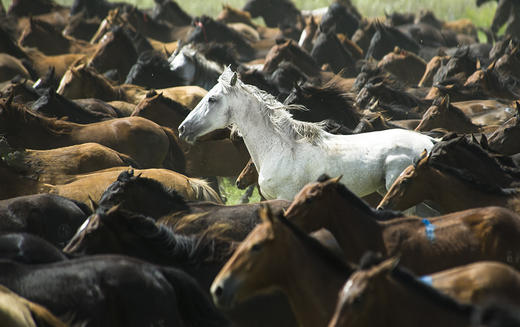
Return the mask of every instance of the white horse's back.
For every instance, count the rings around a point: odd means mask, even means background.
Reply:
[[[267,198],[275,198],[291,200],[304,185],[315,180],[323,173],[333,176],[343,175],[342,182],[359,197],[378,191],[384,192],[407,166],[413,163],[414,159],[419,157],[423,150],[430,150],[434,143],[432,138],[413,131],[397,129],[352,135],[334,135],[327,133],[317,124],[295,121],[288,111],[289,107],[279,102],[272,96],[253,86],[245,84],[238,80],[236,75],[228,67],[220,77],[218,84],[213,87],[179,127],[181,137],[189,141],[194,141],[198,137],[214,130],[234,124],[241,133],[253,161],[259,172],[259,185],[263,195]]]

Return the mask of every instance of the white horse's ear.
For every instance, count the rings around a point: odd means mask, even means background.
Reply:
[[[237,74],[236,71],[233,75],[231,80],[230,83],[231,86],[235,86],[235,85],[237,81]]]

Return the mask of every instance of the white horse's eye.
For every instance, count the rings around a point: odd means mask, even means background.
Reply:
[[[210,97],[208,100],[209,103],[213,103],[217,102],[217,98],[215,97]]]

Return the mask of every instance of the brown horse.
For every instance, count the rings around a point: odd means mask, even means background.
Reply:
[[[433,102],[431,107],[425,112],[419,124],[415,129],[417,131],[429,131],[437,128],[441,128],[451,132],[462,133],[478,133],[484,129],[480,126],[476,125],[459,109],[450,103],[449,94],[441,98],[438,98]]]
[[[481,260],[493,260],[508,263],[508,254],[512,249],[516,249],[515,240],[520,232],[520,217],[512,211],[498,207],[489,207],[467,210],[425,220],[417,217],[403,217],[401,212],[376,211],[352,193],[343,185],[339,183],[338,178],[330,179],[324,178],[319,182],[307,184],[295,197],[293,202],[285,214],[287,218],[308,232],[322,228],[326,228],[334,235],[344,252],[346,259],[352,262],[358,262],[366,250],[382,253],[386,257],[399,255],[404,266],[419,274],[425,274]],[[512,262],[512,266],[519,267],[520,263]]]
[[[490,149],[499,153],[506,155],[512,155],[520,153],[520,148],[518,140],[520,136],[520,118],[518,112],[516,115],[507,121],[498,128],[494,133],[489,136],[488,140]],[[516,105],[517,111],[520,110],[518,102]]]
[[[319,243],[301,231],[283,217],[275,217],[268,208],[263,208],[259,214],[263,222],[255,228],[241,244],[217,276],[211,287],[211,291],[215,304],[222,308],[232,308],[256,294],[263,292],[271,292],[280,289],[286,294],[297,320],[301,326],[325,326],[332,317],[335,301],[335,296],[353,269],[328,251]]]
[[[258,181],[258,173],[256,168],[252,160],[250,158],[246,165],[243,169],[240,174],[237,178],[235,183],[238,188],[241,189],[245,189],[249,186],[257,183]]]
[[[128,169],[128,167],[115,167],[87,174],[74,176],[69,180],[67,184],[53,186],[45,184],[46,192],[60,195],[72,199],[89,204],[93,207],[91,199],[98,201],[109,185],[113,183],[122,172]],[[142,170],[135,170],[136,174],[140,174],[144,177],[147,177],[158,181],[166,187],[174,190],[188,201],[193,201],[198,200],[222,203],[222,201],[216,192],[203,180],[195,178],[191,178],[167,169],[144,169]]]
[[[50,67],[54,67],[56,76],[58,79],[63,77],[69,68],[74,66],[87,60],[87,56],[84,54],[64,54],[58,55],[48,56],[44,54],[40,51],[36,49],[32,48],[25,48],[24,52],[29,59],[31,64],[31,66],[38,75],[39,76],[45,76],[49,68]]]
[[[414,53],[396,47],[394,51],[384,56],[378,63],[378,67],[381,68],[397,77],[401,81],[413,86],[417,85],[420,81],[426,69],[426,62]]]
[[[381,209],[389,209],[404,210],[424,201],[429,200],[441,207],[444,212],[450,212],[486,206],[498,206],[507,207],[518,212],[516,200],[519,196],[516,189],[505,189],[495,184],[483,183],[466,170],[453,167],[432,161],[425,151],[418,162],[406,168],[394,182],[383,199],[377,207]]]
[[[16,170],[41,182],[52,184],[62,184],[69,180],[71,175],[83,174],[107,168],[123,166],[131,166],[139,169],[139,165],[130,157],[102,145],[95,143],[86,143],[65,147],[46,150],[22,150],[13,149],[0,138],[0,156],[5,157],[8,164]]]
[[[76,67],[71,67],[64,75],[56,92],[70,99],[97,98],[106,101],[110,101],[119,100],[136,104],[140,102],[145,97],[148,92],[145,88],[134,85],[124,84],[117,86],[112,85],[110,81],[90,68],[82,64]],[[157,90],[157,92],[178,102],[191,109],[193,109],[208,92],[202,88],[197,86],[181,86]]]
[[[160,126],[146,119],[138,117],[121,118],[90,124],[78,124],[38,115],[21,104],[12,103],[12,97],[5,102],[0,104],[0,130],[5,136],[9,144],[18,148],[47,149],[91,142],[98,143],[130,156],[143,167],[164,167],[183,172],[185,166],[183,153],[178,144],[178,139],[170,129]]]
[[[121,83],[125,81],[127,75],[131,68],[136,62],[138,57],[138,53],[131,39],[127,35],[122,28],[118,28],[106,33],[97,45],[95,50],[90,57],[89,60],[88,66],[93,68],[99,72],[105,72],[116,68],[118,75],[118,81]]]
[[[423,75],[418,84],[419,87],[428,87],[432,86],[433,82],[433,78],[441,66],[446,65],[450,57],[443,55],[445,56],[438,55],[440,56],[434,56],[427,64]]]
[[[4,326],[15,327],[67,327],[68,325],[56,317],[44,307],[28,300],[11,291],[7,288],[0,285],[0,320]]]
[[[354,273],[341,291],[337,307],[332,320],[328,326],[333,327],[345,326],[354,327],[368,326],[381,327],[394,327],[423,326],[427,327],[442,326],[458,327],[470,325],[470,319],[474,306],[462,304],[420,281],[412,274],[398,267],[396,259],[389,259],[378,265]]]
[[[91,54],[95,50],[95,46],[85,41],[72,38],[64,35],[53,26],[45,22],[31,18],[27,27],[23,31],[18,41],[21,46],[28,47],[32,47],[36,48],[46,55],[57,55],[70,53]]]

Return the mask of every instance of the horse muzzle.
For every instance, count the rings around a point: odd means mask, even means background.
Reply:
[[[230,276],[223,279],[215,280],[211,286],[210,290],[214,304],[219,308],[224,309],[230,309],[234,307],[236,300],[235,295],[239,285],[239,283],[237,279]]]
[[[194,136],[193,129],[191,129],[189,125],[185,124],[181,124],[178,129],[180,139],[192,145],[194,144],[197,138],[198,137]]]

